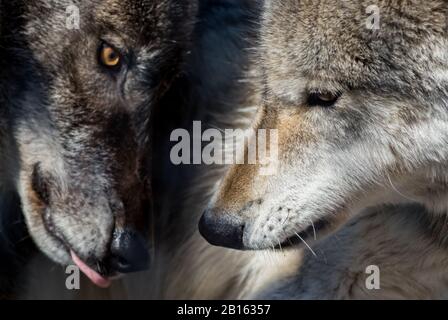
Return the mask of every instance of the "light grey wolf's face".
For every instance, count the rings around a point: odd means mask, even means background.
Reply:
[[[448,5],[446,1],[307,1],[287,0],[283,1],[268,1],[263,22],[260,53],[263,77],[261,88],[265,95],[265,102],[253,127],[278,130],[279,146],[278,169],[276,175],[261,176],[257,165],[237,165],[231,168],[200,223],[200,232],[213,244],[243,249],[263,249],[284,246],[313,239],[315,230],[318,237],[342,224],[353,213],[367,206],[390,202],[395,203],[413,201],[422,203],[434,212],[446,212],[448,184],[447,176],[448,146]],[[368,18],[367,7],[377,5],[379,16],[379,29],[367,27]]]
[[[29,51],[21,52],[23,62],[32,72],[22,100],[15,108],[13,129],[20,156],[20,170],[17,181],[29,230],[39,247],[54,260],[63,264],[71,263],[72,259],[96,282],[103,283],[101,277],[120,272],[137,271],[147,264],[148,254],[146,241],[151,200],[149,181],[150,141],[150,111],[164,93],[179,66],[193,23],[194,12],[192,2],[137,0],[47,1],[26,1],[24,15],[26,23],[24,32]],[[67,28],[67,15],[75,12],[70,5],[78,7],[80,15],[79,29]]]

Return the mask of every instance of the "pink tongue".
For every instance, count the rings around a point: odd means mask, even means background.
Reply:
[[[71,254],[73,261],[86,276],[96,285],[101,288],[107,288],[111,285],[111,281],[109,279],[102,276],[98,273],[92,269],[86,264],[72,251],[71,250]]]

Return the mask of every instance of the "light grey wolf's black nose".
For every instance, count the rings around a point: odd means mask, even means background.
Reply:
[[[117,229],[114,233],[111,248],[111,253],[109,265],[112,272],[126,273],[142,271],[148,269],[150,260],[149,251],[145,240],[141,234],[131,229]]]
[[[199,223],[199,233],[212,245],[225,247],[233,249],[243,249],[243,242],[244,224],[237,221],[237,219],[232,219],[225,215],[221,215],[213,210],[206,210],[202,216]]]

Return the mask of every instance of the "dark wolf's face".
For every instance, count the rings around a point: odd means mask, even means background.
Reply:
[[[26,30],[25,35],[31,54],[25,62],[31,62],[34,74],[30,74],[30,84],[20,104],[14,111],[14,133],[20,156],[20,170],[18,185],[29,230],[39,247],[54,260],[67,265],[73,260],[97,284],[104,285],[108,280],[103,277],[114,273],[139,270],[146,264],[148,257],[145,233],[148,227],[146,218],[150,213],[149,162],[150,158],[149,137],[151,109],[165,91],[177,68],[192,26],[193,6],[190,1],[120,0],[64,1],[39,0],[25,4]],[[71,29],[77,18],[71,19],[78,9],[80,14],[79,29]]]
[[[254,128],[278,130],[278,169],[276,174],[268,176],[260,174],[260,167],[253,165],[234,165],[200,224],[202,233],[213,244],[246,249],[262,249],[281,247],[313,239],[316,231],[318,238],[344,223],[348,217],[366,207],[389,203],[417,202],[425,205],[432,212],[447,214],[448,182],[447,173],[448,151],[448,2],[442,0],[420,1],[395,1],[272,0],[267,1],[262,30],[261,61],[264,76],[261,89],[266,96]],[[372,12],[377,14],[378,29],[369,23]]]

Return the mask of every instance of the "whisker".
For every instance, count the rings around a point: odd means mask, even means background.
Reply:
[[[283,225],[289,220],[290,212],[289,208],[288,211],[288,212],[286,217],[282,224]]]
[[[25,236],[17,241],[16,244],[19,244],[25,241],[26,240],[32,238],[30,237],[32,236],[29,235]]]
[[[313,231],[314,239],[316,242],[317,238],[315,227],[313,222],[312,219],[309,219],[311,223]]]
[[[278,238],[277,241],[279,245],[280,250],[282,253],[283,250],[280,242]]]
[[[315,257],[317,257],[316,253],[313,250],[307,243],[299,234],[295,232],[296,236],[304,243]]]
[[[392,188],[396,193],[405,198],[414,202],[418,202],[418,200],[416,199],[414,199],[405,195],[398,190],[393,184],[389,174],[387,172],[387,177],[390,184]]]

